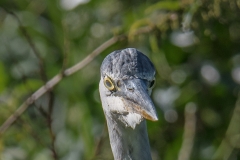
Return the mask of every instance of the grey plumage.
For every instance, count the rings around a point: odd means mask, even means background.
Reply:
[[[147,56],[137,50],[132,48],[128,48],[128,49],[114,51],[106,57],[102,63],[101,68],[101,75],[104,76],[110,74],[114,74],[114,78],[126,79],[132,76],[136,78],[145,79],[150,80],[155,75],[155,71],[154,67],[152,63],[148,58]]]
[[[115,51],[108,55],[104,60],[101,66],[101,79],[99,85],[99,89],[104,112],[107,122],[111,146],[115,160],[151,160],[150,148],[148,139],[147,130],[145,119],[155,121],[157,120],[157,116],[154,105],[150,97],[152,86],[154,82],[155,70],[152,63],[144,54],[133,48],[127,48],[127,49]]]

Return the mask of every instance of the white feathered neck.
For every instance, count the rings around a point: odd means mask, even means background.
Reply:
[[[99,86],[99,89],[102,102],[102,105],[107,122],[108,129],[110,141],[111,146],[115,160],[151,160],[150,148],[147,131],[146,121],[139,114],[133,113],[129,113],[124,109],[124,105],[120,97],[110,96],[109,91],[105,87],[101,78]]]

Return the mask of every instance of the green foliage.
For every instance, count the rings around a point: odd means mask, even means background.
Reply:
[[[5,69],[2,63],[0,63],[0,75],[2,75],[0,81],[0,94],[5,88],[5,87],[7,84],[8,79],[7,78],[7,74],[5,73]]]
[[[159,2],[154,4],[148,7],[145,11],[147,14],[148,12],[148,14],[158,10],[163,10],[172,11],[176,11],[180,9],[181,8],[180,5],[180,1],[161,1]]]
[[[148,122],[148,131],[154,160],[191,159],[195,160],[226,159],[231,160],[240,159],[239,95],[240,73],[240,1],[215,0],[211,1],[199,0],[164,1],[148,0],[137,1],[115,0],[87,1],[73,7],[70,0],[49,1],[43,0],[11,0],[7,1],[1,0],[0,5],[0,126],[19,108],[28,97],[53,77],[79,62],[87,56],[95,49],[110,38],[116,36],[123,36],[117,42],[110,46],[78,72],[70,76],[63,77],[60,83],[30,105],[27,109],[0,137],[0,159],[6,160],[25,159],[47,160],[54,159],[66,160],[89,159],[113,159],[109,143],[105,121],[98,92],[98,85],[100,76],[99,69],[102,61],[106,55],[115,50],[130,47],[134,47],[146,54],[153,62],[157,71],[156,78],[157,82],[152,96],[159,115],[159,122]],[[186,155],[191,157],[181,159]]]

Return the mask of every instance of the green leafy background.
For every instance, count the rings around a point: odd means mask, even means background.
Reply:
[[[73,0],[1,0],[0,5],[0,126],[4,123],[29,96],[53,77],[82,60],[95,49],[110,38],[121,35],[123,38],[103,51],[82,69],[70,76],[63,77],[60,83],[33,103],[28,108],[5,132],[0,134],[0,160],[76,160],[113,159],[108,138],[108,134],[99,96],[98,87],[100,76],[99,70],[101,63],[105,56],[115,50],[131,47],[136,48],[148,56],[153,62],[157,70],[156,83],[152,97],[158,113],[159,121],[155,122],[148,122],[148,130],[153,159],[158,160],[188,159],[197,160],[221,159],[234,160],[240,159],[240,101],[239,97],[240,71],[240,0],[214,0],[167,0],[163,1],[151,0],[91,0],[71,6]]]

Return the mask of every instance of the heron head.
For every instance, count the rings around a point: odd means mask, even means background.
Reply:
[[[99,87],[101,99],[103,106],[104,111],[106,116],[116,117],[124,123],[134,128],[136,124],[140,123],[143,119],[146,119],[154,121],[158,120],[156,111],[153,103],[150,97],[155,81],[155,70],[153,65],[149,59],[144,54],[133,48],[128,48],[121,50],[115,51],[108,55],[104,60],[101,66],[101,78]]]

